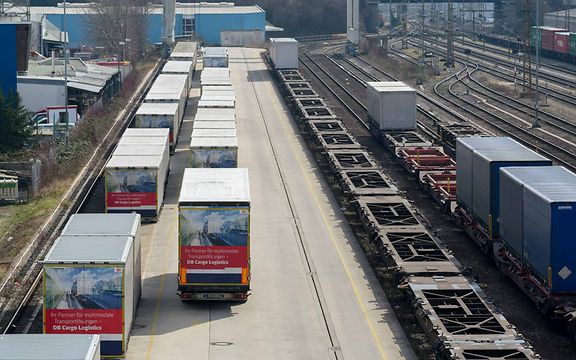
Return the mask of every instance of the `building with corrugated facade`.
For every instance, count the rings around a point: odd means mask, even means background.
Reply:
[[[222,31],[227,38],[240,39],[237,41],[260,39],[264,40],[266,22],[264,10],[258,6],[236,6],[232,3],[223,2],[219,3],[176,3],[175,37],[191,36],[195,35],[199,39],[211,45],[221,45]],[[67,28],[69,35],[70,47],[74,49],[92,45],[89,35],[90,27],[89,17],[94,15],[93,4],[85,3],[67,4]],[[63,29],[63,6],[37,6],[30,8],[31,20],[35,22],[52,24],[59,29]],[[162,5],[151,5],[147,20],[148,26],[147,33],[148,43],[159,43],[163,36],[163,28]],[[15,12],[20,10],[16,7],[10,10]]]

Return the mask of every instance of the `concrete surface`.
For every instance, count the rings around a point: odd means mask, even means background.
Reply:
[[[251,229],[252,294],[244,304],[221,302],[183,304],[177,296],[177,199],[183,170],[189,163],[188,147],[194,113],[199,94],[199,83],[195,81],[180,134],[176,152],[172,159],[170,176],[164,208],[158,223],[143,226],[143,295],[128,348],[127,359],[194,359],[202,360],[251,359],[412,359],[416,358],[383,293],[328,187],[301,137],[260,56],[261,49],[230,48],[230,63],[233,85],[237,93],[237,125],[239,141],[239,166],[249,168],[252,202]]]

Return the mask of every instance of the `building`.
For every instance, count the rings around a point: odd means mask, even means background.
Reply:
[[[544,16],[544,26],[548,26],[567,29],[567,30],[572,32],[576,32],[576,9],[569,9],[571,10],[566,10],[547,13]]]
[[[196,36],[200,40],[212,45],[220,45],[222,32],[228,32],[226,35],[228,39],[233,38],[243,42],[250,40],[264,40],[266,26],[265,11],[258,6],[236,6],[230,2],[210,3],[199,2],[201,3],[176,3],[175,28],[174,32],[176,37]],[[67,5],[67,26],[70,48],[77,49],[92,45],[89,36],[89,17],[95,15],[90,3],[72,3]],[[42,41],[36,41],[35,44],[44,41],[55,44],[63,35],[59,32],[63,27],[63,9],[61,4],[55,6],[36,6],[30,8],[31,21],[41,25]],[[159,4],[152,4],[147,20],[148,24],[147,35],[149,44],[159,43],[163,37],[163,7]],[[46,50],[46,46],[41,47],[37,45],[34,50],[41,52]],[[8,11],[23,12],[23,8],[14,7]]]
[[[18,72],[26,71],[28,62],[29,52],[29,45],[30,23],[20,21],[20,17],[15,16],[5,17],[0,18],[0,39],[2,39],[2,56],[0,56],[0,67],[3,71],[0,71],[0,88],[4,94],[17,91],[17,82],[16,80]]]
[[[85,110],[91,107],[101,107],[111,100],[120,87],[120,74],[117,67],[102,66],[85,62],[78,58],[70,58],[68,68],[68,92],[69,104],[78,105],[79,113],[83,114]],[[50,58],[37,61],[30,61],[27,72],[17,77],[17,88],[22,98],[24,106],[32,112],[38,112],[49,106],[61,106],[65,105],[64,72],[64,60],[60,58]]]

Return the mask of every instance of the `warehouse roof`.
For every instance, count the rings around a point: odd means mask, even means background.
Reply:
[[[126,262],[129,251],[132,245],[133,237],[124,235],[123,236],[105,235],[63,235],[56,240],[43,262],[48,264],[69,263],[77,262],[80,263],[88,262],[97,263],[122,263]]]
[[[21,360],[82,360],[94,358],[99,347],[100,338],[99,335],[82,335],[60,334],[11,334],[0,336],[0,359]]]
[[[176,14],[190,15],[205,14],[238,14],[261,13],[265,12],[260,6],[236,6],[232,3],[176,3]],[[87,3],[67,3],[66,12],[71,15],[83,15],[93,13],[92,8],[93,4]],[[34,18],[34,15],[39,16],[51,14],[63,14],[63,6],[39,6],[30,8],[30,13]],[[163,14],[163,9],[162,5],[152,5],[149,11],[150,14]],[[22,7],[13,7],[7,13],[26,12],[26,9]]]
[[[181,203],[214,203],[237,202],[250,202],[250,195],[248,169],[242,168],[219,169],[197,168],[186,168],[184,173],[179,201]]]

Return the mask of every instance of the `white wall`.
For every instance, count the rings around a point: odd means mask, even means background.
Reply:
[[[32,83],[24,82],[18,79],[17,89],[23,101],[24,106],[30,111],[36,112],[45,108],[48,106],[65,106],[64,84],[62,83],[55,82],[55,84],[41,83]]]

